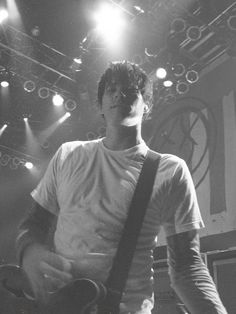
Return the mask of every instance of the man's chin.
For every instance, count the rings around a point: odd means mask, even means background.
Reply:
[[[121,125],[124,126],[130,127],[140,124],[141,120],[140,117],[128,117],[124,118],[121,122]]]

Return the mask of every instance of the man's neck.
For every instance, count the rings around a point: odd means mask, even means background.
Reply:
[[[111,127],[107,127],[106,134],[106,136],[103,141],[104,145],[109,149],[114,150],[124,150],[130,148],[139,144],[144,141],[143,140],[141,134],[141,128],[137,127],[138,126],[130,127],[124,127],[122,126],[118,128]]]

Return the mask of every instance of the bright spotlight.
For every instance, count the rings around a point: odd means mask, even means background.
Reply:
[[[82,59],[80,58],[74,58],[73,61],[78,64],[82,64]]]
[[[71,113],[67,112],[66,111],[65,115],[61,116],[63,117],[59,119],[59,123],[62,123],[71,116]]]
[[[64,99],[61,95],[57,94],[55,95],[54,95],[52,100],[55,107],[56,106],[62,106],[64,102]]]
[[[23,120],[26,122],[28,122],[28,117],[24,117]]]
[[[0,23],[1,23],[8,18],[9,14],[8,16],[8,11],[4,9],[0,9]]]
[[[162,79],[164,79],[167,75],[167,71],[163,68],[159,68],[156,70],[156,74],[157,78]]]
[[[0,137],[2,135],[4,131],[7,127],[9,125],[5,124],[0,128]]]
[[[115,42],[118,38],[121,33],[122,30],[125,25],[125,21],[122,17],[120,8],[114,8],[113,6],[106,4],[104,4],[101,8],[94,16],[95,20],[97,23],[96,31],[101,35],[102,35],[104,39],[109,41],[110,42]]]
[[[173,83],[171,80],[167,80],[163,82],[163,85],[166,87],[170,87],[174,84]]]
[[[2,88],[3,86],[4,88],[9,86],[9,82],[7,81],[2,81],[1,84]]]
[[[29,169],[29,170],[33,168],[35,166],[30,162],[25,162],[24,166],[28,169]]]

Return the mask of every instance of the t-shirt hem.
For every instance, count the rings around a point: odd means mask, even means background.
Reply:
[[[201,221],[196,221],[194,222],[193,222],[186,224],[182,226],[176,226],[175,229],[170,229],[165,231],[167,237],[172,235],[181,233],[189,231],[196,229],[201,229],[205,227],[204,223]]]
[[[53,208],[49,208],[51,207],[47,205],[49,204],[45,204],[40,198],[39,196],[38,198],[37,191],[35,190],[33,190],[30,195],[31,195],[31,196],[38,204],[51,213],[55,215],[57,215],[57,214]]]

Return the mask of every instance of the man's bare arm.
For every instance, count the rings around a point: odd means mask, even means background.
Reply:
[[[176,293],[183,302],[191,314],[227,314],[227,312],[221,301],[216,289],[215,285],[204,262],[202,261],[200,253],[200,244],[198,230],[194,230],[167,237],[167,246],[169,269],[171,284]]]

